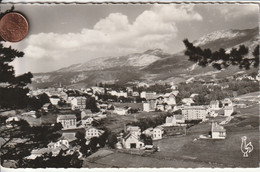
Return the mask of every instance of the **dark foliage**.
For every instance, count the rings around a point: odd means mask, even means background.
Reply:
[[[57,156],[52,156],[52,154],[50,152],[49,154],[47,153],[40,157],[37,157],[37,158],[33,160],[25,159],[20,159],[18,163],[18,167],[21,168],[78,168],[82,167],[83,161],[78,159],[78,153],[76,152],[72,155],[68,155],[64,156],[62,150],[61,153]]]
[[[17,76],[15,75],[15,71],[13,66],[9,64],[17,58],[20,58],[24,56],[24,53],[20,51],[11,48],[11,46],[7,47],[4,47],[2,43],[3,40],[0,40],[0,84],[2,84],[1,88],[0,89],[0,108],[22,108],[26,107],[28,102],[28,98],[26,94],[30,91],[26,88],[27,84],[31,83],[31,79],[33,76],[30,72]],[[2,18],[5,14],[14,10],[14,7],[10,8],[12,9],[5,11],[7,12],[0,13],[0,18]]]
[[[86,109],[90,109],[93,113],[98,112],[99,112],[99,108],[97,106],[97,102],[94,97],[88,97],[86,100]]]
[[[213,52],[209,49],[203,49],[199,47],[194,46],[191,42],[188,41],[188,38],[183,41],[186,47],[185,55],[187,55],[188,56],[190,61],[194,62],[203,67],[207,67],[210,63],[215,68],[219,70],[229,67],[230,65],[239,66],[240,69],[245,69],[247,70],[251,68],[249,67],[258,67],[259,65],[259,45],[255,48],[252,54],[255,58],[250,59],[245,56],[249,54],[248,46],[247,48],[245,45],[240,45],[239,48],[232,48],[232,49],[229,53],[224,50],[226,49],[221,48],[217,51]]]
[[[115,147],[116,142],[117,144],[117,139],[116,134],[112,133],[110,133],[108,137],[108,147],[114,149]]]

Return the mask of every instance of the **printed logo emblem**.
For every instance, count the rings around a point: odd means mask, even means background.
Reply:
[[[242,141],[241,146],[241,150],[243,154],[243,157],[248,157],[248,154],[252,152],[253,150],[253,146],[251,142],[247,143],[247,138],[248,137],[245,136],[241,137]]]

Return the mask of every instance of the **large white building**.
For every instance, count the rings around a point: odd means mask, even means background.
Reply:
[[[72,110],[80,109],[81,110],[85,109],[86,105],[86,97],[80,96],[78,97],[74,97],[72,98],[70,104],[71,102],[71,106]]]
[[[187,106],[182,109],[182,115],[184,115],[186,121],[187,120],[200,120],[205,121],[206,117],[208,113],[208,111],[206,107],[200,106]]]
[[[69,129],[76,128],[76,115],[71,114],[69,115],[58,115],[57,119],[57,123],[59,123],[59,121],[62,125],[63,129]]]

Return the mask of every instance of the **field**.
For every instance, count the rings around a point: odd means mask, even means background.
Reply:
[[[84,161],[83,166],[84,167],[94,167],[103,168],[107,167],[126,168],[138,168],[142,167],[151,168],[158,168],[177,167],[181,168],[188,167],[193,168],[198,167],[196,168],[203,167],[210,167],[210,164],[202,162],[200,162],[200,163],[187,160],[177,159],[165,159],[163,160],[160,158],[145,156],[141,156],[122,153],[116,152],[114,153],[109,155],[105,157],[99,159],[94,162],[91,163],[87,161]]]
[[[150,155],[144,156],[133,155],[124,153],[115,152],[107,156],[98,159],[93,162],[84,161],[84,166],[87,167],[142,167],[158,168],[163,167],[173,167],[177,168],[188,167],[192,168],[195,167],[259,167],[259,161],[259,107],[258,103],[247,108],[235,109],[238,113],[225,127],[227,131],[227,138],[223,140],[199,139],[199,135],[207,135],[211,128],[210,122],[215,121],[219,122],[225,119],[225,117],[221,117],[213,118],[207,122],[201,123],[188,129],[187,136],[171,137],[156,141],[153,141],[155,145],[159,146],[160,151]],[[248,158],[244,158],[241,149],[241,136],[247,136],[247,143],[251,141],[255,149],[250,153]],[[113,118],[116,122],[110,124],[111,126],[118,122],[119,119],[126,121],[130,120],[129,116],[118,116],[118,118]]]
[[[166,157],[173,157],[187,159],[191,159],[195,161],[202,162],[207,162],[216,163],[228,167],[259,167],[259,126],[258,105],[255,105],[245,109],[236,109],[241,112],[234,117],[229,124],[225,125],[227,132],[227,138],[224,140],[200,140],[193,141],[201,134],[207,134],[210,130],[210,123],[202,123],[192,127],[187,131],[187,136],[183,137],[174,137],[158,141],[156,143],[160,148],[160,152],[156,152],[153,156]],[[252,151],[248,158],[243,158],[241,150],[241,136],[248,136],[247,144],[250,140],[254,147],[253,153]]]

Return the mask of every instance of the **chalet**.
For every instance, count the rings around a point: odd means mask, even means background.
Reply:
[[[76,128],[76,115],[70,114],[68,115],[58,115],[57,119],[57,123],[61,122],[60,123],[62,124],[64,130],[65,129],[69,129]]]
[[[167,93],[162,97],[164,97],[163,101],[169,105],[176,105],[176,101],[175,94],[171,93]]]
[[[212,123],[211,132],[212,139],[225,139],[226,137],[226,131],[223,126],[221,126],[216,123]]]
[[[158,126],[154,128],[153,131],[152,138],[153,140],[157,140],[162,139],[162,138],[164,131],[163,127],[159,126]]]
[[[183,103],[187,106],[192,106],[190,105],[195,103],[194,102],[192,98],[184,98],[181,100],[182,102]]]
[[[70,144],[69,146],[69,141],[65,139],[60,139],[59,141],[55,142],[51,142],[47,145],[49,149],[50,148],[52,149],[64,147],[65,149],[68,148],[69,148]]]
[[[66,139],[69,143],[73,142],[78,139],[76,137],[76,132],[70,131],[68,132],[63,132],[62,134],[62,138]]]
[[[206,108],[202,106],[187,106],[182,109],[182,115],[184,115],[186,121],[187,120],[200,120],[205,121],[206,119],[206,115],[207,117],[208,112],[207,108]]]
[[[226,98],[222,101],[223,107],[229,106],[232,106],[233,105],[232,101],[228,98]]]
[[[78,109],[82,110],[85,109],[86,105],[86,97],[80,96],[78,97],[76,97],[72,98],[70,104],[71,102],[71,109],[74,110]]]
[[[128,114],[128,110],[132,107],[126,108],[128,109],[124,108],[120,108],[119,107],[115,108],[113,112],[119,115],[127,115]]]
[[[130,133],[126,135],[123,139],[123,147],[126,149],[139,149],[144,147],[144,142],[140,141],[139,137],[132,133]]]
[[[152,128],[148,128],[141,133],[144,134],[147,136],[152,136],[153,134],[153,128],[151,127]]]
[[[219,101],[217,100],[213,101],[210,101],[210,106],[209,104],[210,110],[219,110],[220,109],[219,105],[220,107]]]
[[[89,127],[88,129],[87,127],[85,134],[85,138],[89,140],[90,139],[94,137],[98,137],[102,135],[104,132],[103,130],[98,129],[94,127]]]
[[[162,126],[165,134],[167,136],[182,135],[186,135],[186,125],[181,125],[179,126]]]
[[[81,120],[81,122],[83,126],[90,125],[91,125],[94,120],[94,118],[85,116],[85,118],[84,116]]]
[[[224,116],[231,116],[234,111],[234,110],[233,106],[227,106],[225,107],[224,108]]]
[[[141,129],[137,126],[133,126],[129,125],[126,127],[126,131],[130,132],[130,133],[134,134],[139,137],[141,134]]]
[[[67,93],[66,93],[61,90],[48,90],[50,91],[46,91],[46,93],[49,97],[56,96],[60,98],[60,99],[67,100],[68,96]]]
[[[58,105],[58,103],[60,100],[60,98],[58,96],[54,95],[55,96],[51,96],[49,99],[52,105]]]
[[[171,117],[166,117],[165,126],[176,126],[178,124],[184,124],[185,123],[185,119],[184,115],[174,115]]]
[[[87,116],[88,117],[92,117],[95,115],[90,111],[92,110],[87,109],[83,109],[81,112],[81,119],[82,119]]]

